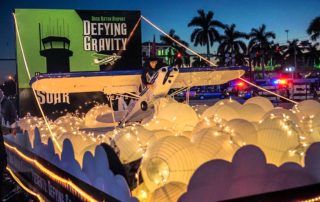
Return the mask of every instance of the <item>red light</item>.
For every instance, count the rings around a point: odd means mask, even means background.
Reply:
[[[238,82],[236,85],[240,87],[243,87],[244,86],[244,82]]]
[[[177,53],[177,58],[181,58],[182,56],[180,52]]]
[[[279,79],[279,82],[277,82],[281,85],[286,85],[287,84],[287,80],[285,79]]]

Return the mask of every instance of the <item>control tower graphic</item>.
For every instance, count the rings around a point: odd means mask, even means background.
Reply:
[[[41,25],[39,23],[39,29],[40,51],[40,55],[46,58],[46,61],[47,73],[69,72],[70,72],[70,62],[69,58],[73,55],[73,53],[70,49],[70,41],[67,37],[63,36],[61,36],[58,31],[57,33],[59,34],[50,34],[42,39],[41,29]]]

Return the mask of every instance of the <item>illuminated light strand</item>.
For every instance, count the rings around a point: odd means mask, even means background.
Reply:
[[[24,185],[21,181],[7,165],[6,169],[10,174],[12,177],[20,187],[30,194],[36,197],[40,202],[44,202],[45,200],[41,197],[42,196],[34,192]]]
[[[20,45],[20,49],[22,53],[23,59],[25,65],[29,80],[30,80],[31,77],[30,74],[29,70],[27,66],[27,63],[25,55],[22,44],[20,36],[19,29],[17,23],[16,17],[14,13],[13,14],[15,25],[16,31],[18,36],[18,40]]]
[[[29,80],[31,80],[31,78],[28,66],[25,55],[23,47],[21,40],[19,29],[17,22],[17,20],[15,14],[13,13],[14,20],[15,24],[16,31],[18,38],[20,50],[21,50],[25,67],[26,70],[28,75]],[[59,151],[62,152],[61,146],[59,144],[54,136],[52,132],[49,124],[42,109],[42,108],[37,96],[36,95],[35,90],[32,88],[33,93],[38,106],[45,122],[48,128],[51,135],[53,141],[56,145]]]
[[[134,27],[130,33],[125,45],[120,51],[119,49],[118,55],[121,55],[124,50],[124,47],[126,47],[126,46],[130,41],[133,35],[133,34],[136,30],[138,26],[141,21],[141,17],[140,17]]]
[[[144,144],[143,144],[139,136],[139,132],[134,124],[131,128],[130,126],[129,132],[128,132],[121,136],[123,137],[124,135],[127,139],[134,138],[135,138],[137,142],[139,148],[135,151],[138,153],[141,153],[142,157],[143,157],[146,152],[146,148],[148,145],[148,141],[145,146]],[[117,135],[117,133],[113,133],[114,137],[113,136],[114,141],[116,141],[115,138],[116,140],[115,136]],[[129,159],[134,155],[137,153],[133,153],[129,156],[128,160]]]
[[[62,182],[63,184],[63,186],[72,188],[75,192],[79,193],[81,196],[82,197],[88,201],[93,202],[97,202],[97,200],[95,199],[80,188],[76,185],[69,179],[67,180],[59,176],[53,172],[51,171],[36,160],[29,157],[23,153],[15,147],[5,142],[5,146],[16,153],[17,154],[26,161],[30,163],[35,165],[41,172],[45,174],[50,178],[56,181],[61,184]]]
[[[170,94],[171,97],[172,95],[172,97],[185,90],[187,90],[191,87],[183,87]]]
[[[215,67],[217,66],[212,62],[199,54],[183,44],[173,38],[165,32],[164,31],[149,20],[147,19],[143,16],[140,17],[152,26],[163,34],[170,39],[182,47],[188,50],[194,54],[199,57],[203,60],[204,60],[211,65]],[[273,92],[259,86],[255,84],[254,84],[247,80],[239,77],[239,79],[243,81],[252,86],[256,87],[261,90],[269,93],[276,96],[284,99],[295,104],[297,104],[299,103],[295,101],[285,97]]]
[[[280,95],[264,88],[257,85],[245,79],[239,77],[239,79],[245,82],[250,85],[255,87],[261,90],[269,93],[276,96],[277,97],[279,97],[288,101],[295,104],[297,104],[299,103],[295,101]]]
[[[199,54],[193,50],[186,46],[169,35],[160,28],[150,21],[143,16],[141,14],[141,18],[151,25],[152,26],[163,34],[170,39],[182,47],[188,50],[202,59],[212,65],[216,67],[216,65],[209,60]]]
[[[146,190],[139,187],[141,187],[141,183],[140,185],[137,185],[136,193],[138,194],[138,198],[140,197],[142,199],[146,199],[148,198],[148,194]],[[141,165],[140,165],[135,175],[135,177],[137,181],[138,184],[140,180],[141,166]]]
[[[114,95],[122,97],[127,98],[135,99],[136,100],[140,98],[141,97],[135,94],[129,93],[125,93],[129,95],[124,95],[119,93],[115,93]]]
[[[305,200],[300,201],[302,202],[313,202],[320,201],[320,196],[317,197]]]

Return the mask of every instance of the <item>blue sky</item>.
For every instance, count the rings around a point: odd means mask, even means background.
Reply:
[[[312,19],[320,15],[320,0],[254,0],[194,0],[190,1],[186,0],[165,0],[157,1],[135,0],[56,0],[3,0],[0,5],[0,34],[1,38],[0,43],[0,59],[9,58],[15,58],[15,42],[13,20],[11,14],[15,8],[58,8],[104,10],[140,10],[141,14],[153,22],[167,32],[171,29],[175,29],[177,35],[190,44],[190,35],[193,29],[186,26],[193,17],[197,15],[197,9],[204,9],[206,12],[210,10],[215,13],[214,18],[226,24],[235,23],[238,31],[249,32],[252,28],[256,28],[265,23],[268,31],[272,31],[276,33],[276,42],[284,43],[286,40],[286,34],[284,30],[289,29],[289,39],[298,38],[301,40],[308,39],[306,32],[307,27]],[[152,40],[154,33],[158,42],[160,33],[144,22],[142,24],[142,41]],[[6,74],[14,71],[14,68],[0,61],[0,75]],[[200,53],[205,52],[205,48],[198,47],[194,49]]]

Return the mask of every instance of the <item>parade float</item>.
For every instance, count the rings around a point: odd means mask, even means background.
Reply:
[[[20,101],[20,112],[23,116],[19,121],[22,132],[15,136],[9,135],[5,137],[5,143],[8,153],[8,166],[39,200],[64,201],[219,201],[285,190],[289,190],[288,200],[315,198],[319,192],[308,192],[309,195],[299,195],[299,191],[290,190],[320,183],[318,152],[320,148],[320,103],[310,100],[296,103],[292,109],[276,108],[268,99],[261,97],[253,97],[242,104],[232,99],[223,99],[210,106],[204,105],[191,106],[187,103],[178,102],[168,92],[170,88],[182,89],[200,85],[219,85],[242,76],[244,72],[241,68],[197,68],[179,69],[175,67],[164,67],[160,69],[154,79],[153,87],[139,92],[141,71],[132,69],[118,58],[107,57],[103,59],[112,61],[113,71],[98,71],[101,63],[90,62],[105,45],[107,32],[89,31],[89,25],[100,27],[97,23],[125,23],[128,30],[119,32],[129,39],[112,39],[119,42],[119,51],[125,52],[137,48],[134,43],[130,50],[130,42],[136,43],[135,34],[130,36],[130,32],[140,26],[139,12],[135,22],[126,22],[128,12],[53,10],[16,10],[18,70]],[[57,70],[56,58],[53,53],[63,50],[60,54],[70,58],[64,70]],[[63,15],[76,16],[81,25],[69,22],[66,17],[63,22],[55,21],[48,17],[47,22],[45,15],[56,16]],[[25,42],[39,41],[39,37],[35,37],[22,30],[27,27],[31,30],[35,29],[36,36],[40,36],[40,52],[33,47],[23,46]],[[45,23],[54,23],[57,27],[56,31],[44,31]],[[33,50],[41,60],[28,60],[28,56]],[[35,23],[24,24],[30,11]],[[71,38],[66,40],[56,33],[65,33]],[[75,44],[73,37],[81,37],[81,43]],[[141,55],[133,66],[141,66]],[[133,100],[130,104],[123,99],[129,97]],[[129,47],[122,48],[120,41]],[[81,70],[88,70],[91,72],[77,72]],[[68,23],[71,31],[66,31]],[[114,37],[114,33],[107,36]],[[44,36],[45,33],[53,36]],[[79,34],[74,31],[81,30]]]

